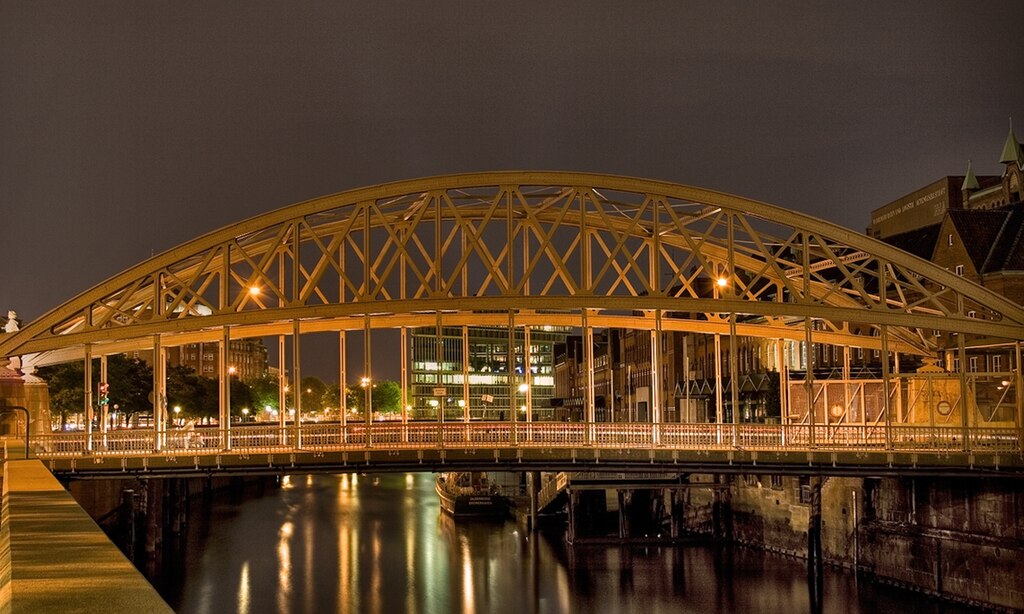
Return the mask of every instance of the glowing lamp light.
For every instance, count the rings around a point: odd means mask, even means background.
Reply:
[[[260,294],[261,290],[258,286],[254,285],[249,288],[249,294],[252,296],[256,296]]]
[[[230,366],[227,371],[229,375],[235,375],[238,369],[234,366]]]
[[[527,383],[523,383],[518,386],[518,392],[523,393],[527,392],[529,388],[529,386]]]
[[[719,277],[716,282],[718,286],[723,288],[728,285],[728,280],[724,277]]]

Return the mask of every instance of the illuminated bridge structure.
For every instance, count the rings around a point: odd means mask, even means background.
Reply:
[[[1024,434],[1020,369],[1024,316],[1021,306],[924,260],[856,232],[780,207],[694,187],[636,178],[562,172],[491,172],[413,180],[362,188],[293,205],[204,235],[132,267],[49,312],[16,333],[0,336],[0,356],[19,357],[27,367],[81,360],[85,363],[87,432],[39,435],[32,444],[55,472],[86,476],[130,472],[162,473],[464,467],[600,468],[667,467],[728,471],[936,472],[1021,475]],[[504,377],[513,410],[499,423],[470,420],[469,365],[463,360],[461,378],[436,380],[444,396],[463,400],[465,414],[455,419],[439,410],[434,421],[376,422],[367,410],[355,421],[343,406],[336,424],[304,422],[300,395],[295,395],[295,420],[249,425],[231,425],[228,352],[219,352],[220,428],[194,436],[169,427],[165,377],[167,347],[259,337],[279,340],[281,408],[287,383],[300,381],[303,335],[328,333],[338,337],[340,382],[370,376],[382,353],[401,360],[404,399],[409,397],[409,329],[430,328],[439,331],[472,327],[498,327],[525,340],[519,355],[511,342],[507,364],[525,364],[523,374]],[[713,335],[716,363],[744,337],[766,338],[781,355],[787,345],[853,347],[881,354],[881,372],[870,381],[849,376],[817,381],[813,370],[781,376],[781,424],[744,423],[736,410],[726,422],[723,400],[738,408],[740,367],[735,359],[716,370],[714,422],[666,422],[661,381],[664,332]],[[643,424],[596,421],[594,385],[587,386],[583,423],[536,420],[530,389],[530,330],[561,326],[583,337],[583,376],[594,382],[593,334],[603,329],[644,330],[650,344],[651,415]],[[93,430],[92,359],[127,352],[153,352],[153,428],[118,431]],[[969,371],[967,357],[981,347],[1008,355],[1004,370]],[[928,358],[927,367],[911,373],[900,371],[900,355]],[[349,338],[362,340],[359,366],[348,359]],[[840,411],[820,406],[829,394]],[[874,406],[864,407],[868,386],[873,390]]]

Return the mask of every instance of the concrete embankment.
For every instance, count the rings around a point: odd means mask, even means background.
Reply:
[[[153,613],[173,611],[154,589],[43,465],[38,460],[9,460],[4,463],[2,515],[0,519],[0,614],[13,614],[142,612]]]

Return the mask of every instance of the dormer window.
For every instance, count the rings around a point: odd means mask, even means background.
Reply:
[[[955,274],[959,276],[963,276],[964,272],[964,265],[960,264],[957,264],[955,268]]]
[[[951,232],[948,236],[947,243],[948,241],[948,246],[953,246],[953,235]]]

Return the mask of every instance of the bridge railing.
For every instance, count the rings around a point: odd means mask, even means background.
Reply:
[[[1013,427],[963,427],[893,425],[887,429],[882,425],[790,425],[736,424],[552,423],[467,422],[437,424],[432,422],[383,423],[345,425],[325,423],[295,425],[255,424],[234,426],[226,433],[217,428],[174,429],[158,435],[148,429],[123,429],[105,433],[61,432],[31,437],[31,442],[38,456],[129,455],[197,453],[224,450],[267,453],[293,450],[406,449],[505,447],[536,448],[574,448],[578,447],[699,450],[726,449],[765,450],[896,450],[940,453],[966,451],[991,452],[1021,452],[1021,432]]]

